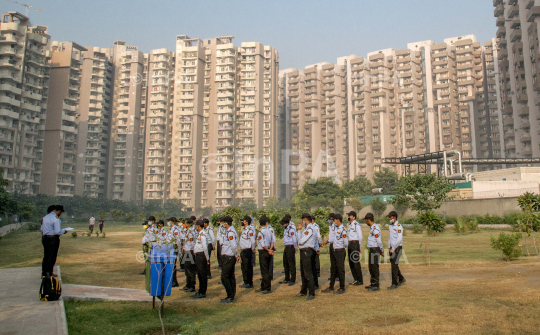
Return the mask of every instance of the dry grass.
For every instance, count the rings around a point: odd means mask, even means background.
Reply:
[[[456,334],[460,333],[481,334],[540,334],[540,320],[537,315],[540,308],[540,263],[537,257],[524,257],[512,262],[502,261],[502,253],[490,249],[489,235],[498,235],[499,231],[484,231],[478,233],[461,236],[449,231],[439,236],[429,237],[407,233],[404,246],[409,264],[402,264],[401,268],[408,284],[395,291],[387,291],[385,287],[390,285],[390,264],[381,265],[382,291],[370,294],[362,287],[347,287],[347,293],[340,296],[318,293],[316,299],[310,302],[291,297],[300,290],[299,283],[292,287],[277,284],[283,279],[281,253],[275,256],[275,273],[271,295],[262,296],[251,290],[237,289],[237,303],[233,305],[221,305],[218,300],[226,295],[219,281],[219,271],[212,267],[214,278],[210,281],[206,300],[192,300],[187,294],[175,289],[172,296],[166,298],[165,324],[195,333],[199,324],[203,333],[243,334],[260,333],[289,334],[293,333],[332,334]],[[117,287],[144,288],[144,277],[137,274],[144,268],[136,260],[135,256],[140,247],[142,231],[140,226],[133,227],[108,225],[106,238],[63,236],[58,262],[62,267],[63,280],[67,283]],[[97,334],[137,334],[156,327],[157,312],[145,303],[96,303],[70,302],[66,304],[69,321],[70,333]],[[40,265],[42,252],[38,233],[18,232],[0,241],[0,268]],[[322,254],[321,261],[323,269],[320,280],[321,288],[326,287],[329,274],[328,255]],[[426,265],[424,246],[429,239],[431,266]],[[365,284],[369,279],[366,266],[362,263]],[[241,271],[236,266],[237,284],[241,284]],[[258,285],[259,272],[257,268],[255,276]],[[347,273],[347,285],[353,278]],[[184,277],[181,273],[179,277],[182,285]]]

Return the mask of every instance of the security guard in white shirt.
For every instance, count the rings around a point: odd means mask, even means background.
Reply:
[[[366,223],[370,228],[370,232],[368,238],[367,247],[369,251],[369,270],[371,278],[370,279],[370,284],[371,285],[364,287],[370,291],[380,291],[379,284],[380,275],[379,268],[380,256],[384,257],[384,250],[382,241],[381,236],[381,232],[380,228],[378,224],[374,223],[374,215],[371,213],[367,213],[364,219]]]
[[[216,241],[214,234],[214,230],[210,225],[209,219],[205,218],[203,220],[204,225],[204,229],[208,246],[207,245],[208,251],[208,257],[210,260],[212,251],[213,250],[215,249]],[[212,278],[211,273],[211,266],[210,261],[207,266],[207,278],[210,279]]]
[[[182,260],[181,260],[184,265],[186,278],[186,286],[182,289],[186,292],[195,292],[196,279],[195,278],[196,266],[193,251],[197,234],[192,226],[193,222],[190,218],[186,222],[187,230],[184,241],[183,245],[184,255]]]
[[[392,285],[387,289],[391,290],[396,289],[400,286],[404,285],[406,281],[402,275],[399,268],[399,258],[401,257],[403,240],[403,228],[397,220],[398,216],[397,212],[391,211],[387,216],[390,222],[389,231],[389,238],[388,245],[391,264],[392,276]]]
[[[268,226],[269,224],[269,219],[264,215],[259,219],[260,229],[257,236],[258,249],[259,253],[259,260],[260,268],[262,279],[261,284],[261,288],[254,292],[259,292],[263,294],[267,294],[271,293],[271,286],[270,265],[271,258],[274,254],[274,246],[272,234]]]
[[[329,230],[329,235],[328,240],[322,245],[330,244],[329,247],[329,252],[331,269],[335,266],[334,263],[334,257],[333,253],[334,251],[333,246],[332,244],[335,238],[335,232],[336,226],[334,222],[334,218],[335,214],[334,213],[330,213],[328,218]],[[329,281],[332,278],[328,278]]]
[[[313,276],[312,263],[313,254],[315,253],[314,248],[316,237],[311,226],[311,215],[305,212],[302,216],[302,220],[298,225],[299,236],[298,247],[300,250],[300,261],[302,284],[301,289],[299,294],[295,295],[295,297],[302,297],[308,295],[305,301],[313,300],[315,297],[315,285]]]
[[[195,227],[198,233],[196,241],[193,252],[194,252],[195,261],[198,274],[199,286],[199,291],[191,298],[197,299],[202,298],[206,298],[207,284],[208,280],[207,275],[207,270],[209,262],[209,258],[207,237],[205,232],[203,220],[197,220]]]
[[[58,276],[52,272],[55,264],[60,243],[60,235],[66,234],[68,232],[61,228],[61,222],[60,217],[64,210],[63,205],[54,205],[49,207],[52,211],[44,217],[43,216],[41,229],[42,233],[42,244],[44,248],[44,255],[42,263],[42,277],[52,276],[55,277]]]
[[[242,221],[244,228],[240,236],[239,241],[239,245],[241,253],[241,267],[243,278],[244,283],[238,287],[242,288],[253,288],[253,265],[252,258],[255,258],[256,252],[256,233],[251,223],[251,216],[245,216]]]
[[[328,288],[322,291],[324,293],[334,292],[335,279],[339,276],[340,282],[340,288],[334,293],[341,294],[345,293],[345,276],[344,263],[346,256],[346,251],[345,249],[348,245],[348,235],[347,229],[343,226],[342,222],[342,218],[341,214],[334,214],[334,221],[336,225],[335,231],[335,235],[333,243],[334,266],[331,270],[331,276],[330,283]]]
[[[354,281],[349,285],[358,286],[363,285],[363,279],[360,259],[362,247],[362,243],[363,237],[361,228],[360,224],[356,220],[357,214],[353,210],[347,214],[350,223],[349,225],[348,252],[349,264]]]
[[[172,243],[174,247],[175,256],[175,260],[173,272],[173,282],[172,287],[178,287],[177,272],[177,262],[179,251],[182,247],[182,243],[180,231],[179,227],[177,225],[178,220],[174,217],[168,218],[168,226],[170,227],[169,232],[169,239]]]
[[[297,250],[297,231],[295,225],[291,222],[285,218],[280,222],[284,228],[284,243],[283,264],[284,268],[285,276],[284,280],[279,283],[282,284],[287,284],[290,286],[294,285],[296,280],[296,259],[295,255]]]
[[[273,272],[274,255],[277,250],[276,247],[276,241],[275,232],[273,228],[269,223],[267,227],[271,234],[273,247],[272,249],[274,253],[272,253],[272,254],[269,261],[269,268],[270,280],[273,280],[273,276],[274,270]]]
[[[233,225],[233,219],[229,216],[225,216],[222,220],[222,224],[225,230],[224,241],[221,247],[222,267],[221,280],[227,292],[227,297],[221,300],[221,303],[234,303],[235,301],[236,288],[235,271],[235,266],[236,262],[240,262],[240,258],[238,252],[238,237]]]
[[[314,216],[311,216],[311,225],[314,232],[315,237],[314,246],[314,250],[315,252],[312,259],[312,268],[314,279],[315,289],[319,289],[319,284],[318,279],[320,276],[320,247],[322,244],[322,238],[320,232],[320,227],[316,222]]]
[[[223,244],[225,240],[225,231],[226,229],[224,228],[223,221],[220,220],[224,218],[222,218],[217,221],[218,226],[217,235],[216,242],[217,240],[217,250],[216,248],[217,254],[216,252],[218,263],[218,270],[221,270],[222,265],[221,254],[221,247]]]

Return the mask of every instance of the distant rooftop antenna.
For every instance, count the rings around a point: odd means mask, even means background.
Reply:
[[[28,18],[28,13],[30,8],[35,9],[39,12],[42,12],[42,8],[37,8],[33,6],[28,4],[24,4],[11,0],[6,0],[6,1],[21,5],[21,6],[26,7],[26,15]]]

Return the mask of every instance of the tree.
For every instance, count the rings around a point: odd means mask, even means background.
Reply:
[[[342,198],[343,196],[342,191],[339,185],[334,183],[332,179],[327,177],[317,179],[314,183],[311,181],[306,182],[303,188],[303,192],[309,197],[313,197],[317,196],[322,195],[328,199]]]
[[[354,211],[358,213],[359,212],[361,211],[364,206],[364,205],[361,199],[359,198],[351,198],[346,200],[349,206],[351,206]]]
[[[383,188],[383,194],[395,194],[397,185],[399,180],[399,177],[397,173],[389,168],[384,168],[379,171],[374,173],[374,180],[375,188]]]
[[[374,187],[370,180],[366,178],[358,175],[355,179],[346,181],[342,186],[343,194],[347,197],[357,197],[371,195],[371,192]]]
[[[243,212],[250,213],[256,210],[257,208],[257,206],[253,198],[247,198],[243,200],[239,207]]]
[[[8,186],[8,180],[4,179],[3,176],[3,172],[4,172],[3,168],[0,168],[0,215],[1,215],[5,214],[12,205],[13,201],[13,198],[11,194],[7,192],[5,188]]]
[[[390,202],[393,206],[398,215],[399,218],[403,217],[407,211],[409,207],[409,199],[405,197],[401,197],[397,199],[395,197],[393,198],[392,198]]]
[[[31,216],[31,215],[35,208],[35,204],[31,202],[23,202],[17,204],[17,213],[20,217],[20,221],[24,220],[28,220]]]
[[[329,200],[329,206],[337,213],[343,213],[344,204],[344,200],[343,199],[338,197],[339,198],[336,198]]]
[[[270,196],[266,202],[266,203],[265,207],[271,209],[277,209],[278,201],[277,197],[274,196]]]
[[[166,211],[168,216],[172,217],[172,216],[176,217],[180,217],[182,215],[182,211],[185,206],[180,199],[169,199],[164,202],[163,206],[163,210],[165,210]],[[155,205],[154,203],[153,206]]]
[[[230,207],[223,210],[223,211],[226,216],[231,216],[236,224],[239,224],[241,219],[244,215],[244,214],[240,208],[238,207]]]
[[[208,207],[204,207],[201,209],[201,213],[203,217],[207,218],[211,216],[213,212],[213,208],[210,206]]]
[[[111,212],[111,217],[113,220],[114,221],[118,221],[124,218],[124,212],[120,209],[113,209]]]
[[[100,218],[101,219],[105,220],[109,215],[109,213],[103,210],[100,210],[98,214]]]
[[[387,207],[387,204],[382,200],[378,197],[377,197],[371,201],[371,207],[374,213],[375,217],[379,217],[383,214]]]
[[[425,212],[440,208],[442,204],[454,198],[448,196],[448,193],[456,187],[444,177],[439,177],[435,174],[416,174],[414,175],[410,175],[401,178],[396,189],[396,196],[390,203],[408,203],[411,209],[420,212]]]
[[[149,214],[161,211],[163,209],[162,204],[163,203],[159,200],[145,200],[143,204],[144,211],[146,215],[150,215]]]
[[[146,216],[144,212],[140,212],[142,213],[137,214],[136,218],[138,219],[136,220],[144,221],[146,220]]]
[[[137,217],[134,213],[130,212],[131,213],[126,213],[125,216],[125,221],[129,224],[134,221]]]

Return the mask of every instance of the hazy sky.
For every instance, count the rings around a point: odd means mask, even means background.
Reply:
[[[495,37],[496,29],[492,0],[358,0],[354,1],[344,0],[324,1],[318,0],[132,0],[17,0],[44,9],[41,13],[31,9],[29,14],[32,24],[47,25],[53,40],[74,41],[85,46],[111,47],[114,40],[124,40],[130,45],[138,46],[142,52],[164,47],[174,51],[176,35],[185,34],[192,38],[209,38],[220,36],[232,35],[237,46],[242,42],[256,41],[274,47],[280,53],[280,69],[294,67],[303,69],[306,65],[321,62],[335,62],[337,57],[353,54],[364,56],[369,52],[386,48],[403,49],[408,42],[432,40],[439,44],[445,38],[469,34],[475,34],[481,43]],[[24,14],[25,8],[5,0],[0,0],[1,13],[16,10]]]

